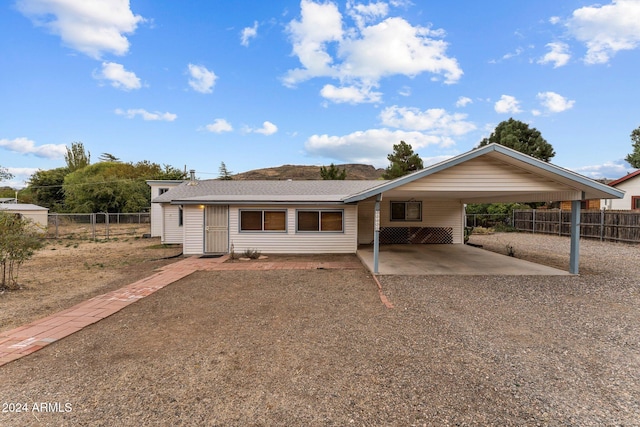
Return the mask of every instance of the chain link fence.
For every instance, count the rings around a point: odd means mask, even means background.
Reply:
[[[507,214],[466,214],[466,222],[465,226],[477,228],[477,227],[490,228],[502,225],[507,226],[512,225],[512,220],[511,215]]]
[[[105,213],[71,214],[49,213],[48,218],[48,225],[46,237],[56,239],[64,238],[75,239],[85,239],[98,240],[116,238],[127,236],[130,237],[140,237],[146,234],[150,234],[151,227],[150,220],[150,215],[147,211],[142,213]]]

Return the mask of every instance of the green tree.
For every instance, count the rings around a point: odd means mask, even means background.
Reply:
[[[66,166],[49,170],[39,170],[30,176],[28,188],[33,195],[33,199],[36,204],[46,207],[55,212],[64,212],[65,194],[63,190],[64,178],[69,174],[69,170]]]
[[[323,165],[320,169],[320,174],[323,180],[346,180],[346,169],[338,169],[332,162],[328,169]]]
[[[38,234],[38,231],[32,221],[11,213],[0,211],[0,288],[5,289],[18,289],[19,285],[17,281],[18,273],[20,265],[31,257],[35,251],[42,246],[42,242]]]
[[[634,130],[633,130],[630,136],[631,137],[633,150],[625,159],[633,168],[640,169],[640,126]]]
[[[11,178],[15,177],[5,168],[1,166],[0,167],[0,181],[13,179]]]
[[[218,179],[223,180],[231,180],[233,179],[231,175],[234,172],[229,171],[226,166],[225,162],[221,162],[219,169],[219,175]]]
[[[549,162],[551,158],[555,156],[553,148],[542,136],[540,132],[535,128],[530,128],[526,123],[510,118],[509,120],[499,123],[492,134],[487,138],[485,138],[480,142],[479,147],[485,146],[492,143],[496,143],[508,147],[546,162]]]
[[[73,172],[79,169],[82,169],[90,164],[90,152],[87,151],[86,152],[82,142],[73,142],[70,147],[66,147],[65,161],[70,172]]]
[[[394,179],[408,174],[423,168],[423,162],[417,153],[414,153],[411,145],[400,140],[400,144],[393,144],[393,152],[386,157],[390,162],[383,175],[383,179]]]
[[[145,180],[184,179],[184,173],[168,165],[161,166],[147,161],[142,161],[137,163],[101,162],[87,166],[67,175],[64,180],[63,190],[65,195],[65,206],[68,211],[81,213],[102,212],[116,213],[121,212],[137,212],[150,206],[150,192]]]

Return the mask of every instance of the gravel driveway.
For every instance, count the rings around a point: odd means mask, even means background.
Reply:
[[[32,355],[6,365],[0,371],[0,402],[27,403],[28,413],[0,413],[0,426],[34,426],[247,425],[486,426],[565,426],[640,425],[640,274],[638,246],[582,241],[582,276],[394,276],[381,278],[382,286],[396,308],[387,310],[380,302],[376,286],[364,270],[204,272],[195,274],[144,299],[105,320]],[[473,242],[500,252],[510,242],[518,256],[564,268],[568,260],[568,238],[508,234],[473,237]],[[33,403],[57,403],[69,412],[33,412]]]

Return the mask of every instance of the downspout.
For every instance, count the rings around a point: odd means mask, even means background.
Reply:
[[[382,194],[378,194],[376,197],[374,216],[374,254],[373,252],[374,260],[374,274],[379,274],[379,244],[380,222],[380,203],[382,199]]]

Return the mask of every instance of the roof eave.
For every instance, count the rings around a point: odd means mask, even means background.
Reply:
[[[388,182],[381,185],[349,197],[344,202],[357,202],[393,189],[414,181],[447,169],[478,157],[494,152],[510,157],[514,159],[539,168],[551,173],[555,174],[584,186],[606,194],[614,198],[623,198],[625,193],[613,188],[608,185],[602,184],[576,173],[543,161],[507,147],[494,143],[486,146],[475,149],[452,158]]]

